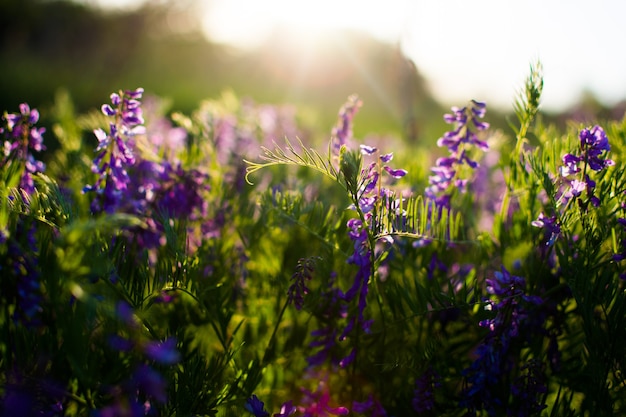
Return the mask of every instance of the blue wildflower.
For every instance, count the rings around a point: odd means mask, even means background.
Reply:
[[[245,406],[246,410],[253,414],[256,417],[269,417],[270,415],[264,408],[264,404],[256,395],[252,395],[246,402]]]

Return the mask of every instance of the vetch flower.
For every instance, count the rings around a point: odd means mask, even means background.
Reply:
[[[167,383],[164,377],[158,372],[152,368],[146,365],[140,365],[133,374],[130,381],[136,393],[138,391],[144,394],[147,398],[156,400],[159,403],[164,404],[167,400],[167,396],[166,387]],[[133,390],[129,390],[129,392],[133,392]]]
[[[463,390],[460,405],[474,414],[478,410],[486,410],[489,415],[495,415],[506,406],[508,398],[502,398],[502,385],[515,365],[514,357],[511,353],[513,343],[524,343],[534,334],[544,334],[542,326],[546,319],[534,319],[533,315],[536,309],[530,309],[531,305],[538,305],[542,303],[541,297],[525,294],[526,282],[524,278],[510,274],[503,266],[500,271],[496,271],[493,278],[487,279],[487,292],[495,298],[487,300],[486,310],[494,312],[495,317],[480,322],[480,326],[487,328],[489,332],[482,343],[478,346],[475,352],[476,358],[471,365],[462,372],[465,378],[466,385]]]
[[[339,364],[340,360],[334,355],[337,345],[339,334],[339,330],[333,321],[345,318],[347,315],[347,306],[344,293],[334,285],[336,276],[332,275],[329,281],[327,290],[322,293],[320,306],[322,308],[316,313],[320,315],[323,322],[328,324],[311,332],[312,340],[308,346],[312,348],[319,348],[318,352],[306,358],[309,366],[317,366],[329,361],[334,364]]]
[[[314,271],[315,263],[319,258],[310,258],[306,259],[302,258],[298,260],[295,273],[291,276],[293,283],[288,290],[288,301],[293,303],[297,310],[301,310],[304,304],[304,296],[309,293],[309,289],[307,286],[307,282],[311,280]]]
[[[334,155],[338,155],[342,145],[348,145],[353,136],[353,130],[352,121],[362,104],[361,100],[355,95],[351,95],[346,102],[339,110],[337,125],[332,130],[332,146]]]
[[[531,223],[532,226],[542,228],[544,235],[542,240],[543,244],[541,248],[543,254],[549,247],[553,246],[556,241],[559,237],[561,232],[561,227],[556,216],[547,217],[543,212],[539,214],[538,218]]]
[[[479,166],[478,162],[471,159],[469,154],[475,149],[485,151],[489,149],[488,144],[478,137],[478,132],[483,131],[489,128],[489,124],[481,121],[486,112],[486,103],[472,100],[469,105],[461,108],[452,106],[452,113],[444,115],[445,122],[454,125],[454,129],[445,133],[437,142],[439,147],[446,147],[451,155],[437,159],[435,166],[431,170],[432,174],[429,178],[430,185],[425,190],[426,196],[434,201],[438,207],[450,207],[451,196],[457,190],[464,193],[467,189],[467,178],[461,177],[460,169],[464,166],[475,169]]]
[[[98,142],[92,167],[92,171],[99,176],[95,184],[84,187],[84,192],[95,191],[97,195],[92,204],[92,211],[97,212],[114,212],[122,201],[122,191],[126,190],[130,179],[126,169],[135,163],[135,157],[133,151],[134,144],[133,137],[137,135],[145,133],[145,129],[140,100],[144,89],[139,88],[111,94],[111,105],[105,104],[101,106],[102,113],[111,118],[108,133],[101,129],[93,130]]]
[[[297,407],[294,406],[292,401],[290,400],[281,405],[280,412],[273,415],[273,417],[287,417],[293,414],[297,411]]]
[[[543,363],[537,359],[531,359],[521,367],[523,374],[518,376],[512,385],[511,390],[514,401],[507,411],[507,415],[519,417],[528,417],[536,415],[548,406],[540,398],[547,392],[546,380],[543,368]]]
[[[41,287],[41,272],[39,264],[39,254],[34,225],[28,226],[22,222],[18,222],[15,232],[7,238],[7,262],[6,269],[0,264],[0,271],[3,270],[2,291],[4,296],[12,298],[17,305],[12,316],[14,320],[28,327],[38,326],[41,322],[40,315],[43,311],[44,298]]]
[[[413,409],[418,413],[423,413],[434,410],[435,406],[434,389],[441,387],[440,377],[434,370],[432,367],[428,367],[424,373],[420,377],[416,379],[414,393],[412,401]]]
[[[585,190],[589,202],[595,207],[599,206],[601,202],[600,198],[594,194],[596,182],[589,177],[589,170],[597,172],[601,171],[615,164],[611,159],[606,158],[606,153],[610,152],[610,146],[605,132],[600,126],[596,125],[592,127],[582,129],[579,134],[579,154],[565,154],[562,159],[563,164],[560,169],[561,176],[570,187],[563,193],[561,198],[566,202],[572,199],[578,199]],[[587,204],[579,200],[579,204],[586,208]],[[571,179],[569,178],[574,175],[580,175],[579,177]]]
[[[164,365],[172,365],[178,363],[180,360],[180,354],[176,348],[176,338],[171,337],[163,342],[156,342],[152,341],[145,344],[144,349],[146,356],[158,363]]]
[[[264,408],[264,403],[260,400],[259,400],[257,396],[253,394],[250,398],[246,400],[245,408],[256,417],[269,417],[270,415]]]
[[[405,176],[408,172],[403,169],[393,169],[387,165],[393,158],[393,153],[381,154],[377,148],[372,146],[361,144],[360,149],[362,156],[374,156],[375,160],[361,170],[356,191],[357,201],[352,207],[363,215],[347,221],[348,235],[353,242],[353,252],[347,260],[348,264],[353,264],[358,268],[351,287],[345,292],[344,301],[349,304],[357,299],[357,314],[350,317],[346,326],[339,337],[339,341],[345,340],[355,328],[359,328],[366,333],[370,332],[372,320],[365,320],[364,312],[367,305],[367,295],[369,291],[369,282],[373,275],[374,242],[370,241],[370,235],[375,235],[387,232],[382,224],[378,224],[374,214],[381,214],[383,210],[391,210],[394,206],[393,200],[389,206],[380,202],[393,199],[393,192],[380,184],[384,172],[393,180]],[[352,176],[347,173],[354,173],[354,168],[361,163],[348,163],[344,158],[344,163],[340,164],[347,180]],[[348,355],[339,362],[340,367],[346,367],[353,361],[356,355],[356,348],[353,348]],[[345,151],[344,146],[342,155],[353,155]]]
[[[34,157],[31,151],[40,152],[46,149],[43,143],[43,135],[45,132],[45,128],[38,128],[34,125],[39,121],[39,112],[35,109],[31,109],[27,103],[23,103],[19,105],[20,113],[5,113],[3,117],[3,123],[0,127],[0,135],[3,139],[3,152],[0,156],[0,169],[4,169],[10,165],[14,164],[18,164],[22,172],[20,179],[19,188],[27,195],[31,195],[34,190],[34,183],[32,175],[36,173],[45,171],[45,164]]]
[[[352,407],[352,411],[357,412],[355,413],[365,414],[369,417],[387,417],[387,413],[378,400],[377,400],[370,394],[366,401],[360,402],[354,401]]]

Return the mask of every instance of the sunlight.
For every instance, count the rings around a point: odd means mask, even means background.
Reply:
[[[212,2],[207,4],[204,14],[204,29],[210,39],[221,42],[247,47],[254,47],[259,45],[278,28],[303,41],[310,42],[316,41],[333,31],[339,29],[352,29],[365,31],[380,39],[393,42],[397,40],[400,35],[405,22],[396,21],[399,14],[388,11],[401,10],[409,3],[405,0],[393,0],[384,4],[387,12],[381,15],[379,2],[350,0],[339,2],[331,0],[319,0],[315,2],[296,2],[288,0],[270,0],[262,2],[254,2],[243,0]]]

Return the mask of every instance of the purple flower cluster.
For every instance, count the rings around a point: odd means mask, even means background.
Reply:
[[[8,266],[0,265],[0,271],[3,277],[2,284],[2,292],[5,296],[14,298],[16,306],[13,316],[14,320],[28,327],[37,326],[41,323],[42,304],[44,300],[40,283],[41,273],[38,263],[38,251],[35,233],[35,227],[27,227],[23,222],[19,222],[13,235],[9,236],[7,240],[7,253]]]
[[[492,333],[499,334],[503,334],[509,337],[515,337],[519,335],[521,326],[525,323],[528,313],[525,305],[520,303],[522,300],[526,304],[531,304],[538,305],[542,303],[541,297],[535,296],[530,296],[525,294],[525,290],[526,282],[524,278],[510,274],[503,266],[500,271],[495,271],[494,278],[487,279],[487,292],[492,295],[496,296],[497,302],[491,299],[487,300],[486,310],[497,312],[495,318],[484,320],[479,324],[483,327],[487,327]]]
[[[352,120],[362,105],[362,101],[355,95],[351,95],[346,102],[339,110],[337,125],[332,130],[332,148],[335,155],[338,155],[342,145],[350,146],[350,141],[353,136],[353,125]]]
[[[600,205],[601,201],[599,197],[595,195],[596,182],[589,175],[590,171],[600,172],[615,164],[611,159],[607,159],[606,155],[610,150],[608,139],[604,131],[599,125],[593,127],[582,129],[579,134],[579,154],[568,153],[562,157],[563,164],[560,168],[560,175],[566,188],[557,193],[556,199],[563,203],[563,207],[567,207],[567,203],[572,200],[577,200],[580,206],[585,210],[589,202],[596,208]],[[561,234],[561,225],[558,218],[558,214],[548,217],[542,211],[536,219],[530,224],[543,229],[542,244],[540,248],[542,256],[546,256],[549,250],[556,242]],[[579,198],[584,191],[589,199],[585,203]]]
[[[195,249],[197,243],[209,235],[214,236],[222,223],[217,219],[207,221],[208,207],[205,192],[209,190],[208,175],[197,169],[185,169],[173,153],[181,150],[186,134],[163,122],[150,125],[149,131],[145,128],[141,101],[143,88],[111,94],[111,104],[102,105],[102,112],[111,119],[108,133],[101,129],[94,130],[99,142],[91,169],[100,176],[94,185],[85,187],[84,191],[96,191],[96,196],[92,202],[92,212],[117,212],[143,216],[146,226],[132,231],[139,247],[148,250],[161,246],[165,242],[163,221],[170,219],[184,219],[188,221],[203,221],[197,233],[189,233],[190,249]]]
[[[480,164],[469,157],[473,147],[485,151],[489,148],[486,142],[478,138],[478,132],[488,129],[489,124],[478,120],[483,118],[486,112],[486,103],[472,100],[469,105],[461,108],[452,107],[452,113],[444,115],[445,123],[454,124],[454,129],[445,133],[437,142],[439,147],[446,147],[451,155],[437,159],[436,164],[431,170],[432,174],[429,178],[430,185],[425,189],[425,195],[434,201],[438,207],[450,207],[450,201],[454,191],[465,192],[467,188],[468,179],[460,176],[459,171],[465,165],[475,170]]]
[[[548,406],[542,402],[541,398],[547,391],[547,389],[543,367],[543,363],[536,359],[532,359],[522,366],[521,371],[524,373],[518,377],[511,386],[511,390],[514,400],[514,406],[508,410],[507,415],[518,417],[526,417],[535,416]]]
[[[134,136],[145,133],[145,129],[140,100],[144,89],[140,88],[111,94],[111,105],[107,104],[102,105],[101,112],[112,119],[109,123],[109,133],[101,129],[97,129],[93,132],[98,140],[98,145],[96,149],[96,155],[91,170],[100,176],[94,185],[85,187],[83,191],[94,191],[98,194],[92,203],[92,211],[113,213],[121,203],[122,193],[127,188],[130,178],[126,168],[135,164],[135,157],[133,152],[134,142]]]
[[[153,406],[153,402],[160,404],[165,404],[167,400],[166,381],[162,375],[148,365],[139,365],[128,379],[118,386],[111,388],[111,394],[114,399],[112,403],[94,412],[95,417],[115,417],[122,416],[135,417],[154,416],[158,415],[157,410]]]
[[[561,175],[565,180],[569,182],[569,187],[563,195],[564,200],[577,199],[585,190],[591,204],[595,207],[599,206],[601,201],[594,193],[596,182],[590,178],[588,169],[599,172],[614,164],[613,160],[605,158],[605,154],[610,151],[610,147],[607,136],[602,127],[597,125],[590,128],[581,129],[579,136],[579,154],[566,154],[562,159],[563,165],[560,169]],[[570,176],[578,176],[571,180]]]
[[[311,356],[307,357],[308,366],[320,366],[329,360],[334,364],[339,364],[341,360],[334,355],[334,351],[337,346],[337,341],[340,333],[334,321],[340,319],[347,318],[347,306],[344,293],[339,288],[335,286],[335,280],[336,276],[333,275],[329,281],[327,290],[321,294],[322,301],[319,314],[321,319],[326,325],[311,332],[313,339],[308,346],[311,348],[320,348],[317,352]]]
[[[347,325],[338,339],[342,342],[359,324],[363,330],[368,334],[372,322],[364,319],[364,313],[367,303],[367,297],[369,286],[369,281],[372,274],[372,252],[370,247],[368,233],[361,220],[355,218],[348,221],[349,236],[354,243],[354,252],[348,259],[348,263],[355,264],[358,268],[352,287],[344,294],[344,299],[348,304],[358,296],[358,315],[350,317]],[[351,353],[339,363],[343,368],[353,361],[357,351],[354,348]]]
[[[561,233],[561,227],[556,216],[547,217],[543,212],[539,214],[537,219],[532,222],[532,226],[538,227],[543,229],[544,235],[542,240],[543,244],[541,248],[543,255],[549,247],[553,246],[556,241],[559,237]]]
[[[13,114],[4,113],[3,119],[3,124],[0,128],[0,136],[3,140],[3,151],[0,160],[0,169],[6,169],[10,164],[14,163],[18,165],[23,171],[20,178],[19,188],[27,195],[31,195],[34,190],[34,184],[32,174],[45,171],[45,166],[43,162],[36,160],[31,151],[40,152],[46,149],[43,143],[43,135],[46,128],[38,128],[34,126],[39,120],[39,112],[35,109],[31,109],[27,103],[22,103],[19,107],[21,112]]]
[[[356,265],[358,269],[352,285],[344,295],[344,299],[348,304],[358,297],[358,315],[350,317],[346,327],[340,336],[339,341],[344,340],[358,325],[364,332],[369,333],[372,322],[364,319],[364,311],[366,307],[369,284],[373,271],[373,250],[369,235],[380,228],[375,223],[374,212],[382,198],[390,198],[394,194],[388,189],[381,186],[381,175],[383,171],[393,179],[404,177],[408,172],[403,169],[394,169],[387,165],[393,158],[393,153],[380,155],[377,148],[361,144],[361,153],[365,155],[377,155],[376,159],[361,171],[362,184],[359,191],[358,207],[364,219],[356,218],[350,219],[347,223],[349,237],[353,242],[354,249],[352,255],[348,258],[347,263]],[[357,353],[353,348],[351,353],[341,361],[340,365],[344,367],[351,363]]]
[[[412,404],[413,409],[418,413],[432,412],[435,407],[434,389],[441,387],[440,377],[431,366],[419,377],[416,380]]]
[[[309,289],[307,286],[307,282],[311,280],[313,275],[317,258],[306,258],[308,259],[301,258],[299,260],[294,273],[291,278],[293,283],[288,290],[288,298],[290,303],[293,303],[297,310],[301,310],[304,304],[304,296],[309,293]]]
[[[386,411],[382,406],[381,403],[370,394],[365,401],[361,402],[354,401],[352,407],[352,411],[372,417],[387,417],[388,415]]]
[[[5,416],[26,416],[49,417],[60,417],[66,415],[64,407],[64,398],[66,393],[64,388],[54,381],[37,377],[14,370],[8,370],[3,376],[3,394],[0,400],[0,415]]]
[[[375,160],[369,163],[366,167],[361,170],[360,177],[361,178],[358,193],[358,209],[363,214],[366,225],[363,229],[364,233],[355,231],[355,226],[360,228],[364,225],[356,223],[348,222],[349,235],[355,243],[355,256],[358,256],[356,252],[363,252],[363,249],[358,247],[368,243],[366,238],[367,234],[366,227],[374,234],[389,232],[391,230],[384,230],[384,226],[377,223],[377,218],[376,213],[380,214],[382,210],[389,209],[389,207],[382,207],[381,202],[389,200],[394,198],[394,192],[382,184],[382,175],[385,173],[386,178],[392,181],[402,178],[407,174],[407,170],[391,168],[388,164],[393,158],[393,153],[380,154],[378,148],[365,145],[360,145],[361,154],[367,156],[374,156]],[[397,202],[392,202],[391,207],[398,206]]]
[[[176,347],[177,341],[173,336],[161,341],[144,341],[139,338],[139,324],[130,305],[125,302],[118,302],[116,306],[116,314],[121,323],[126,326],[129,334],[128,338],[115,334],[110,335],[108,339],[108,345],[115,350],[122,353],[135,352],[144,358],[146,362],[135,367],[130,377],[110,389],[110,394],[113,398],[113,402],[97,411],[96,416],[101,417],[118,416],[123,415],[134,416],[157,415],[151,403],[165,404],[167,400],[167,386],[165,378],[152,366],[147,363],[151,363],[162,366],[170,366],[180,362],[181,356]]]
[[[497,410],[506,408],[508,399],[507,394],[503,392],[503,383],[515,365],[512,344],[518,341],[522,342],[534,332],[543,333],[543,329],[535,327],[543,325],[532,318],[529,306],[536,306],[542,303],[541,297],[525,295],[526,282],[524,278],[510,274],[503,266],[501,272],[496,271],[493,279],[487,279],[487,292],[496,298],[487,300],[486,310],[495,312],[495,317],[480,321],[480,326],[487,328],[489,332],[483,342],[476,350],[477,359],[463,372],[467,386],[463,391],[460,405],[467,408],[472,414],[481,409],[486,410],[490,416],[497,414]]]

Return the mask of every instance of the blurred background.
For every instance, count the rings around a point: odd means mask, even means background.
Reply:
[[[205,98],[216,98],[226,90],[258,102],[294,104],[323,130],[329,130],[336,120],[338,109],[350,94],[357,93],[364,103],[355,125],[355,135],[373,132],[394,134],[410,141],[435,140],[445,129],[441,116],[452,105],[464,105],[470,98],[489,102],[489,123],[506,128],[505,120],[533,62],[540,59],[545,69],[544,109],[546,117],[558,123],[569,117],[585,120],[622,118],[626,107],[626,55],[621,52],[626,28],[619,20],[626,8],[618,1],[583,2],[579,1],[507,2],[484,0],[474,2],[389,0],[383,3],[366,1],[206,0],[147,1],[135,0],[1,0],[0,7],[0,110],[16,111],[18,104],[25,101],[45,112],[59,91],[68,90],[79,112],[101,106],[113,91],[138,87],[169,100],[171,109],[190,113]]]

